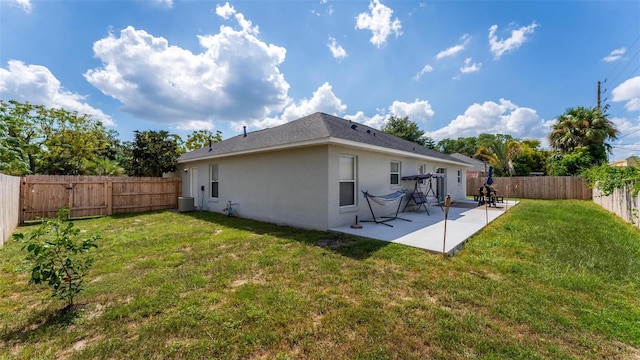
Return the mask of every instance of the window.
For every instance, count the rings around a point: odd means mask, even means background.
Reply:
[[[426,164],[422,164],[418,166],[418,174],[422,175],[427,173],[427,166]],[[426,183],[425,179],[420,179],[419,178],[418,183],[422,185],[426,184]]]
[[[213,164],[211,165],[210,166],[210,175],[211,185],[210,190],[211,192],[210,197],[213,198],[217,198],[219,197],[218,164]]]
[[[462,184],[462,170],[457,170],[457,180],[459,185]]]
[[[399,185],[400,177],[400,162],[396,161],[391,161],[390,164],[390,184],[393,185]]]
[[[356,198],[356,158],[353,156],[340,156],[339,169],[339,206],[354,206]]]

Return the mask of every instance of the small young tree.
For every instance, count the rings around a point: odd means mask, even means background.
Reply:
[[[87,271],[91,267],[93,260],[84,254],[97,247],[96,242],[100,238],[96,235],[85,239],[79,240],[80,229],[74,227],[73,222],[63,220],[68,216],[69,209],[61,209],[56,218],[44,220],[37,230],[30,234],[23,249],[28,252],[27,258],[32,266],[30,283],[38,284],[45,283],[52,288],[52,297],[57,297],[65,301],[68,307],[74,306],[74,296],[83,290],[83,281]],[[25,241],[23,233],[15,233],[13,239]]]

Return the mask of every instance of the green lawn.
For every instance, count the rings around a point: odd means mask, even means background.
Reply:
[[[75,311],[60,313],[64,303],[49,297],[49,289],[27,284],[27,267],[20,243],[10,242],[0,249],[0,358],[134,359],[143,358],[301,359],[470,358],[499,359],[576,358],[640,358],[640,232],[588,201],[524,201],[471,239],[457,256],[450,258],[409,247],[323,232],[307,231],[208,213],[181,214],[164,212],[76,221],[75,226],[102,237],[85,291],[77,299],[79,305]]]

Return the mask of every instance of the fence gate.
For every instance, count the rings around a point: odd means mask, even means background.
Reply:
[[[68,207],[70,211],[69,218],[76,218],[109,215],[123,213],[165,209],[177,208],[177,200],[181,190],[181,180],[173,178],[131,178],[100,176],[50,176],[30,175],[22,178],[21,183],[20,198],[21,210],[20,223],[41,218],[48,218],[55,217],[58,210],[63,207]]]
[[[69,217],[75,218],[80,217],[107,215],[107,206],[106,191],[107,185],[105,181],[74,181],[38,180],[25,177],[22,181],[21,193],[22,212],[21,222],[45,218],[55,217],[58,210],[63,207],[68,207],[70,211]]]

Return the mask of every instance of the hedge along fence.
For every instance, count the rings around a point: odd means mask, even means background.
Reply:
[[[0,174],[0,247],[3,246],[4,242],[8,239],[19,223],[20,205],[20,190],[21,178],[17,177]]]
[[[597,188],[593,190],[593,202],[628,222],[633,224],[637,227],[640,227],[640,218],[638,212],[638,206],[640,203],[640,194],[635,195],[633,190],[626,188],[621,189],[621,188],[614,189],[612,193],[608,195],[604,195],[603,191]]]
[[[529,177],[493,177],[494,182],[493,187],[497,190],[499,195],[511,198],[546,199],[569,199],[588,200],[592,199],[593,193],[588,183],[585,179],[574,176],[531,176]],[[480,177],[476,178],[467,178],[467,197],[478,194],[479,189],[486,181],[486,177]]]
[[[20,189],[20,223],[41,218],[47,218],[55,216],[58,210],[63,207],[68,207],[70,211],[69,218],[77,218],[109,215],[121,213],[130,213],[154,210],[171,209],[178,207],[178,197],[181,191],[181,178],[149,178],[94,176],[61,176],[29,175],[22,178]]]

